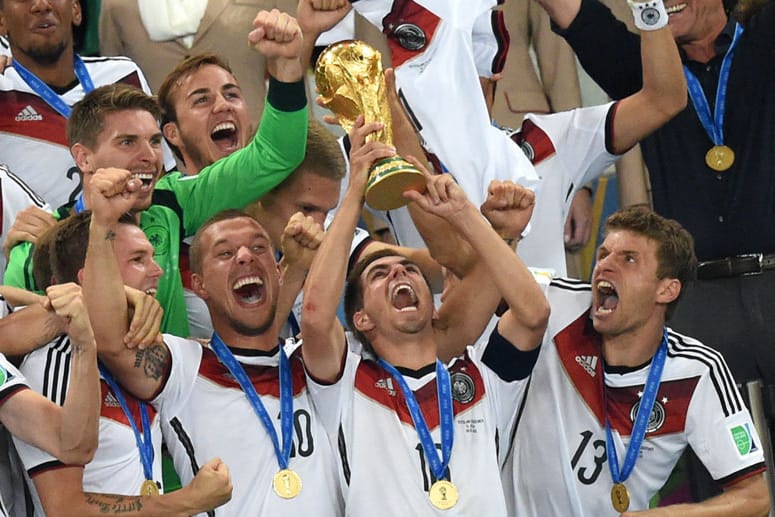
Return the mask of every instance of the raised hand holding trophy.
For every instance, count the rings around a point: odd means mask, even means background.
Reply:
[[[351,130],[358,116],[362,114],[366,122],[378,121],[384,123],[384,129],[366,138],[392,145],[392,124],[390,108],[387,101],[386,85],[381,64],[381,54],[369,45],[359,40],[348,40],[331,45],[323,51],[317,61],[315,69],[315,78],[321,103],[338,117],[340,124],[347,132]],[[408,190],[424,191],[426,181],[424,175],[410,163],[397,155],[377,162],[370,169],[365,201],[375,210],[393,210],[409,202],[401,195]]]

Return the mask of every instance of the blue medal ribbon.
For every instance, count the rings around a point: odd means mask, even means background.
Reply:
[[[453,430],[453,413],[450,374],[440,360],[436,359],[436,378],[438,403],[440,419],[441,441],[441,458],[440,458],[421,410],[415,396],[401,373],[391,364],[381,358],[376,361],[384,369],[396,380],[403,394],[422,447],[432,472],[437,480],[442,480],[448,477],[447,468],[450,460],[454,437]]]
[[[243,367],[218,335],[214,332],[211,342],[211,348],[219,360],[229,371],[239,384],[250,404],[272,440],[276,456],[281,470],[288,468],[292,441],[293,400],[292,390],[292,381],[289,362],[282,345],[279,346],[280,413],[282,443],[282,450],[273,422]]]
[[[724,144],[723,127],[725,112],[725,102],[730,71],[734,53],[744,28],[738,23],[736,27],[733,39],[723,59],[720,71],[713,114],[711,114],[707,99],[699,81],[686,65],[683,65],[684,71],[688,86],[688,91],[693,105],[702,125],[709,137],[716,146],[720,146]]]
[[[14,59],[12,65],[19,75],[32,90],[36,93],[52,108],[65,118],[69,118],[71,111],[71,107],[66,104],[63,99],[46,84],[33,73],[21,64],[18,60]],[[85,93],[89,93],[94,89],[94,85],[86,67],[79,55],[74,55],[74,71]]]
[[[606,415],[606,446],[609,468],[613,482],[616,484],[625,482],[632,472],[637,461],[643,440],[645,436],[648,422],[656,398],[667,353],[667,332],[666,328],[663,332],[663,339],[653,359],[632,429],[631,438],[627,448],[624,462],[620,471],[619,462],[608,416],[607,403],[605,396],[605,381],[603,380],[604,403]]]
[[[137,426],[129,408],[121,388],[108,370],[99,361],[98,365],[100,374],[110,388],[120,405],[129,422],[130,426],[134,433],[144,473],[146,480],[153,481],[153,472],[152,468],[154,459],[154,454],[150,421],[147,410],[147,405],[145,402],[138,400],[141,418],[141,423],[143,428],[141,433]]]

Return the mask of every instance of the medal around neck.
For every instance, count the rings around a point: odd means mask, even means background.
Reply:
[[[273,489],[278,496],[285,499],[290,499],[296,497],[300,493],[302,486],[302,482],[300,476],[294,471],[290,469],[283,469],[276,473],[273,479]]]
[[[349,133],[359,115],[363,115],[365,122],[381,122],[385,125],[382,130],[368,136],[367,141],[377,141],[392,145],[393,140],[391,111],[387,99],[386,85],[381,64],[381,54],[368,44],[357,40],[347,40],[328,46],[319,57],[315,67],[315,80],[323,106],[329,109],[337,116],[342,127]],[[392,210],[408,204],[402,193],[408,190],[424,191],[426,182],[424,175],[410,163],[398,156],[376,161],[371,167],[366,192],[366,202],[375,210]]]
[[[623,483],[615,483],[612,488],[610,496],[613,507],[617,512],[621,513],[628,510],[630,502],[630,498],[628,490]]]
[[[144,496],[148,496],[159,495],[159,490],[158,486],[154,481],[150,479],[146,479],[141,486],[140,495]]]
[[[714,145],[706,154],[705,159],[707,166],[718,172],[723,172],[729,169],[733,165],[735,158],[735,153],[729,146],[723,145]]]
[[[448,480],[439,480],[432,485],[429,492],[429,498],[432,504],[438,509],[445,510],[452,508],[457,503],[459,495],[456,486]]]

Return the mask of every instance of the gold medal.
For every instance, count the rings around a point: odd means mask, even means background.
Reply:
[[[276,494],[282,498],[288,499],[296,497],[300,493],[302,486],[302,482],[299,476],[295,471],[288,469],[283,469],[276,473],[273,479],[273,487]]]
[[[432,485],[429,492],[429,497],[432,504],[438,509],[445,510],[453,507],[458,502],[458,492],[456,486],[448,480],[439,480]]]
[[[620,513],[627,511],[630,503],[630,498],[628,490],[623,483],[615,483],[611,490],[611,501],[614,509]]]
[[[725,145],[714,145],[706,154],[705,160],[708,167],[718,172],[722,172],[728,170],[734,162],[735,156],[734,151],[729,147]]]
[[[145,480],[141,486],[140,495],[146,496],[159,495],[159,489],[157,484],[152,480]]]

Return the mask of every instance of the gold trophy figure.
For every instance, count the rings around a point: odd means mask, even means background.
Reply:
[[[368,141],[374,140],[392,145],[392,120],[381,63],[381,54],[368,44],[357,40],[347,40],[328,46],[318,58],[315,69],[315,79],[322,104],[337,116],[342,127],[349,133],[358,116],[362,114],[366,122],[381,121],[385,129],[367,136]],[[401,194],[408,190],[424,191],[426,182],[422,172],[398,155],[378,161],[371,167],[366,192],[366,202],[375,210],[389,210],[401,207],[408,202]]]

